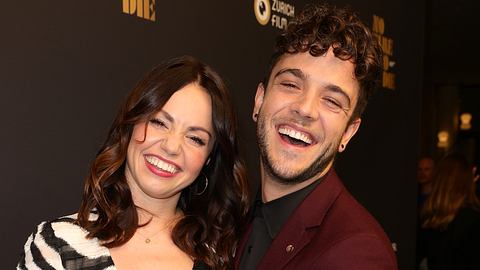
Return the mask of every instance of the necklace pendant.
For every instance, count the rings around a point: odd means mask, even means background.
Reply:
[[[149,238],[146,238],[145,241],[145,243],[149,244],[151,241]]]

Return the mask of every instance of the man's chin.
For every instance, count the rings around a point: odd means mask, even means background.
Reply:
[[[302,183],[309,180],[314,176],[310,175],[306,175],[306,170],[285,168],[280,169],[270,168],[272,170],[268,170],[267,173],[271,175],[274,181],[275,181],[280,184],[287,185],[294,185]]]
[[[292,161],[280,160],[273,161],[263,158],[262,160],[266,173],[270,175],[274,181],[281,184],[288,185],[294,185],[306,182],[314,178],[318,178],[326,172],[330,168],[333,161],[335,157],[335,153],[328,155],[319,157],[315,162],[307,165],[303,163],[302,164],[298,163],[292,164]],[[281,164],[284,166],[275,166],[272,164]]]

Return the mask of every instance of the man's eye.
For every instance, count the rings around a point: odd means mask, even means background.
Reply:
[[[342,106],[337,100],[330,98],[326,97],[328,98],[324,98],[324,99],[329,107],[335,109],[340,109],[344,108]]]
[[[196,136],[191,136],[188,138],[196,144],[200,146],[202,146],[206,145],[205,141],[202,139]]]
[[[298,88],[296,84],[288,82],[283,82],[279,84],[283,86],[283,87],[290,88]]]

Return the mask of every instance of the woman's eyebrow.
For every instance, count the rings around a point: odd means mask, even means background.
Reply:
[[[198,126],[192,126],[187,129],[190,131],[202,131],[206,133],[207,133],[210,138],[212,137],[212,134],[205,128]]]
[[[208,134],[209,137],[212,138],[212,135],[210,131],[207,131],[209,130],[205,128],[200,126],[190,126],[192,127],[188,127],[188,131],[202,131]],[[167,112],[163,110],[160,111],[169,122],[174,123],[175,123],[175,119]]]

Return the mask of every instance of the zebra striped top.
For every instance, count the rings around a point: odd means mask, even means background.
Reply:
[[[24,246],[24,251],[21,255],[17,266],[17,270],[29,269],[52,270],[117,270],[107,247],[102,246],[100,240],[96,238],[90,239],[86,238],[88,232],[83,228],[75,223],[77,215],[75,214],[47,222],[43,222],[38,225],[36,229],[28,238]],[[208,266],[201,262],[195,260],[193,270],[208,269]],[[96,214],[91,214],[91,220],[96,218]]]
[[[86,236],[88,232],[73,222],[77,219],[75,214],[39,224],[34,232],[28,238],[25,244],[24,249],[17,266],[17,270],[24,269],[93,269],[116,270],[108,249],[100,244],[100,242],[97,238],[87,239]],[[97,218],[93,213],[91,218]]]

